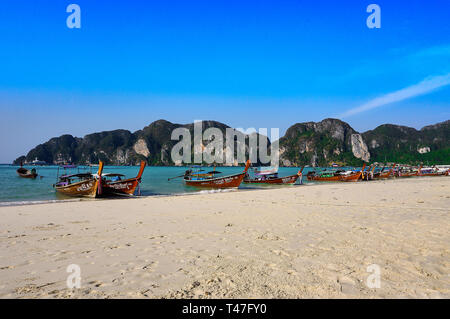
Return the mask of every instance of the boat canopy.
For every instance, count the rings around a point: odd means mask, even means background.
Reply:
[[[89,177],[94,176],[90,173],[80,173],[76,174],[64,175],[60,176],[60,179],[64,179],[78,177],[82,178],[83,177]]]
[[[269,175],[276,174],[278,171],[278,167],[266,166],[268,167],[259,167],[254,169],[255,176],[256,175]]]
[[[211,171],[207,172],[207,174],[220,174],[223,172],[217,171]]]
[[[104,173],[106,174],[102,174],[102,178],[103,176],[106,177],[122,177],[126,175],[115,173]],[[98,176],[97,174],[94,175]]]

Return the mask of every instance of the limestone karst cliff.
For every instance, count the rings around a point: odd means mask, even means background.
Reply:
[[[335,163],[342,165],[359,165],[368,161],[407,163],[429,162],[435,164],[450,163],[450,121],[443,122],[425,127],[420,130],[403,126],[388,124],[382,125],[372,130],[362,133],[357,132],[347,123],[337,119],[325,119],[319,122],[305,122],[292,125],[279,141],[280,166],[325,166]],[[37,160],[52,164],[66,163],[87,164],[96,163],[101,160],[110,165],[133,165],[144,159],[151,165],[178,165],[171,158],[172,147],[179,141],[171,139],[172,132],[179,127],[189,130],[193,146],[194,124],[176,124],[163,120],[159,120],[134,133],[123,129],[89,134],[82,138],[65,135],[53,138],[29,151],[27,155],[15,159],[15,164],[30,162]],[[230,154],[224,146],[222,163],[226,156],[233,158],[232,165],[239,165],[236,156],[238,148],[244,149],[247,158],[249,154],[249,139],[251,135],[246,135],[222,123],[215,121],[203,121],[203,131],[214,127],[223,133],[225,146],[227,128],[233,133],[234,152]],[[257,136],[266,144],[257,146],[266,153],[270,153],[265,147],[271,145],[266,136]],[[205,139],[198,147],[204,149],[212,140]],[[192,147],[192,157],[195,151]]]

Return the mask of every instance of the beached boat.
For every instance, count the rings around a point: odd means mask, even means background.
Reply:
[[[365,168],[366,164],[364,164],[361,170],[357,172],[351,171],[338,170],[336,171],[328,171],[317,173],[314,171],[308,173],[306,178],[310,181],[340,181],[355,182],[359,180],[362,176],[363,172]]]
[[[369,166],[367,171],[363,170],[361,175],[360,178],[362,180],[369,181],[374,179],[374,172],[376,168],[376,165],[373,165]]]
[[[386,179],[392,176],[393,176],[393,172],[395,168],[396,164],[392,164],[394,165],[388,171],[384,171],[384,168],[382,169],[378,172],[374,172],[373,177],[373,179]]]
[[[68,196],[83,197],[89,197],[94,198],[102,194],[101,184],[101,180],[96,179],[92,173],[77,173],[75,174],[64,174],[58,177],[58,182],[53,185],[57,192]],[[101,176],[103,168],[103,162],[100,161],[98,170],[97,175]]]
[[[191,170],[186,171],[184,176],[184,181],[187,186],[192,186],[202,188],[211,188],[215,189],[228,188],[237,188],[243,181],[244,177],[247,172],[250,165],[250,161],[248,160],[245,167],[244,171],[242,173],[220,177],[215,177],[218,172],[213,171],[206,173],[194,172]]]
[[[286,185],[292,185],[296,183],[298,179],[302,174],[303,168],[299,170],[297,174],[283,177],[278,177],[278,168],[266,170],[263,169],[265,168],[255,169],[255,177],[251,178],[247,173],[245,176],[243,182],[247,184],[263,184]]]
[[[141,181],[142,174],[143,174],[146,163],[143,161],[141,161],[139,171],[136,177],[125,179],[123,174],[109,173],[102,174],[100,179],[101,181],[102,195],[108,196],[109,195],[125,195],[130,196],[134,194]],[[99,179],[98,175],[94,176]]]
[[[26,178],[31,178],[33,179],[37,177],[38,175],[35,168],[33,168],[30,170],[25,168],[21,166],[21,167],[16,170],[17,173],[19,177]]]
[[[448,170],[440,170],[437,168],[433,167],[431,168],[423,168],[418,171],[418,176],[444,176],[448,175]]]
[[[422,165],[421,164],[417,171],[411,170],[406,171],[401,169],[398,170],[396,178],[397,177],[404,178],[418,176],[421,169],[422,169]]]

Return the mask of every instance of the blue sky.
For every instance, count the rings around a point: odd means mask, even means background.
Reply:
[[[450,119],[450,2],[446,0],[422,1],[177,1],[82,1],[40,0],[26,1],[2,0],[0,11],[0,162],[9,162],[51,137],[67,133],[78,136],[98,131],[123,128],[135,131],[160,118],[179,123],[188,123],[198,119],[214,119],[235,127],[279,127],[282,134],[293,123],[318,120],[328,117],[340,117],[361,133],[386,122],[418,127]],[[81,29],[69,29],[66,25],[66,6],[76,2],[81,8]],[[376,2],[381,8],[381,29],[368,29],[366,6]]]

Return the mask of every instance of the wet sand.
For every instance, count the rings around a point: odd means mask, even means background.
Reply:
[[[211,194],[117,200],[100,200],[7,207],[0,207],[0,298],[7,298],[450,298],[450,177],[435,177],[352,183],[336,183],[247,191],[234,191]],[[79,265],[81,272],[81,288],[67,289],[68,265]],[[375,264],[380,270],[380,288],[368,288],[368,267]]]

